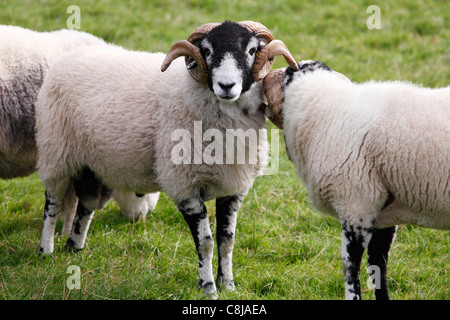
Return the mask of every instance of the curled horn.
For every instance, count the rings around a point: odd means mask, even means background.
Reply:
[[[182,40],[175,43],[168,52],[161,66],[161,71],[164,72],[170,65],[172,61],[181,56],[186,56],[186,64],[189,72],[192,77],[199,82],[203,83],[207,83],[208,73],[207,66],[198,48],[199,44],[204,37],[210,30],[219,25],[219,23],[209,23],[200,26],[195,29],[188,38],[188,40]],[[189,61],[189,57],[195,61],[196,65]]]
[[[220,25],[220,23],[207,23],[196,28],[190,35],[187,40],[188,41],[198,47],[201,41],[209,31],[210,31],[214,28]]]
[[[264,41],[268,45],[259,52],[257,57],[254,63],[252,72],[254,80],[258,81],[262,79],[267,75],[271,68],[273,64],[273,58],[278,55],[283,55],[290,66],[293,70],[298,70],[298,66],[285,44],[280,40],[274,40],[270,30],[260,23],[251,21],[243,21],[238,23],[246,27],[249,31],[254,33],[260,40]]]
[[[284,94],[282,86],[284,79],[285,72],[286,68],[281,68],[269,72],[263,81],[263,86],[264,92],[268,102],[268,110],[266,110],[266,115],[278,128],[283,129],[283,110]]]
[[[254,63],[253,68],[253,76],[255,81],[258,81],[264,78],[269,72],[273,62],[273,58],[278,55],[283,55],[290,67],[295,70],[299,70],[297,63],[290,53],[286,45],[280,40],[273,40],[263,49],[259,53]]]
[[[242,21],[238,23],[247,28],[250,32],[254,33],[256,37],[262,41],[267,45],[271,43],[274,39],[272,34],[269,29],[260,23],[252,21]],[[271,68],[273,64],[273,60],[265,59],[266,60],[260,59],[256,59],[252,71],[254,80],[257,81],[261,80],[267,74]],[[263,77],[259,77],[260,70],[264,70],[265,73]],[[262,53],[260,52],[262,51],[258,52],[258,56]]]
[[[185,56],[190,57],[194,60],[197,65],[196,68],[189,69],[191,76],[196,80],[200,82],[206,82],[208,75],[206,64],[198,48],[191,43],[185,40],[182,40],[175,43],[171,48],[167,54],[163,62],[161,67],[161,71],[164,72],[170,65],[172,61],[181,56]]]
[[[274,40],[273,36],[269,29],[262,24],[257,22],[251,21],[242,21],[238,23],[247,28],[250,32],[254,33],[256,37],[263,41],[267,44]]]

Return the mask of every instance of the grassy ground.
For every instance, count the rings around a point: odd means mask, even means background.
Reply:
[[[297,59],[320,59],[357,82],[369,80],[407,80],[429,86],[447,86],[450,79],[450,13],[448,1],[380,1],[376,3],[381,8],[381,30],[369,30],[365,24],[369,16],[365,9],[374,2],[345,0],[336,2],[291,0],[257,1],[244,0],[218,1],[76,1],[81,10],[81,28],[107,40],[133,49],[153,51],[167,51],[173,42],[187,37],[196,26],[208,22],[228,20],[257,20],[270,28],[276,37],[283,40]],[[43,189],[37,175],[0,182],[0,299],[202,299],[197,289],[197,258],[190,232],[181,215],[167,196],[163,193],[157,208],[145,220],[132,223],[122,217],[116,204],[112,202],[103,210],[96,212],[89,234],[85,250],[77,254],[69,254],[63,250],[65,239],[57,237],[53,256],[44,258],[38,255],[44,203]],[[311,208],[305,188],[297,178],[295,169],[285,156],[284,145],[280,140],[280,168],[277,174],[258,178],[239,211],[236,246],[234,252],[234,272],[237,291],[220,293],[220,299],[342,299],[344,291],[340,259],[340,225],[336,220],[321,215]],[[449,232],[401,226],[391,252],[388,280],[392,299],[449,299]],[[18,25],[38,30],[64,29],[68,16],[65,9],[73,3],[58,1],[25,1],[3,0],[0,4],[0,23]],[[66,271],[71,264],[80,267],[82,288],[69,290],[66,284],[69,275]],[[372,299],[373,295],[365,285],[367,275],[363,269],[362,276],[363,299]],[[209,201],[207,207],[215,231],[215,216],[214,201]],[[282,67],[284,61],[276,59],[275,67]]]

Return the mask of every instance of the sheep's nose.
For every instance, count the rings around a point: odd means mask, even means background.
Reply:
[[[221,88],[226,92],[228,92],[234,87],[236,83],[229,83],[225,84],[220,82],[218,83]]]

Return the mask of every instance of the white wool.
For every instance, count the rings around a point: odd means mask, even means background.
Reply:
[[[73,50],[78,51],[92,45],[107,45],[103,40],[86,32],[71,30],[62,30],[47,32],[38,32],[16,26],[0,25],[0,112],[2,116],[0,120],[0,178],[11,178],[28,175],[36,170],[37,151],[34,133],[35,101],[48,69],[54,62]],[[153,210],[157,201],[157,195],[146,195],[140,198],[133,193],[117,191],[115,195],[123,214],[128,216],[132,213],[136,219],[139,215],[145,216],[149,210]],[[63,213],[66,219],[63,232],[69,232],[74,212],[70,213],[76,205],[76,199],[67,199]]]
[[[263,96],[261,83],[256,83],[234,103],[221,102],[208,87],[193,80],[187,72],[183,59],[176,59],[165,73],[161,73],[160,67],[165,55],[161,53],[150,53],[129,51],[116,46],[101,46],[73,54],[50,70],[38,98],[37,125],[37,140],[40,158],[38,164],[39,174],[45,186],[58,196],[59,182],[73,176],[85,166],[89,166],[106,186],[138,192],[166,191],[176,203],[201,192],[204,200],[240,193],[246,193],[267,162],[268,145],[265,139],[258,150],[258,161],[257,165],[226,164],[208,164],[176,165],[171,160],[171,151],[179,141],[171,141],[172,132],[177,129],[187,129],[193,138],[194,121],[202,121],[202,129],[214,128],[224,132],[228,129],[237,128],[258,130],[266,127],[265,118],[259,109]],[[248,114],[244,114],[244,109],[248,110]]]
[[[83,32],[65,30],[50,32],[38,32],[15,26],[0,25],[0,109],[2,116],[0,120],[0,177],[9,178],[28,175],[34,171],[37,153],[34,138],[34,103],[48,68],[55,60],[73,49],[78,49],[84,45],[103,44],[103,40]]]
[[[450,229],[450,87],[435,89],[425,88],[403,82],[369,82],[361,84],[352,84],[345,76],[324,68],[319,62],[303,62],[300,66],[305,70],[285,75],[282,112],[287,152],[297,169],[299,177],[304,181],[312,204],[320,211],[335,216],[342,223],[342,244],[341,255],[345,284],[345,299],[360,299],[359,269],[363,252],[367,247],[369,267],[379,271],[380,287],[375,289],[376,298],[389,299],[386,277],[387,259],[397,224],[410,224],[439,229]],[[282,114],[277,110],[277,118]]]
[[[424,88],[403,82],[371,82],[360,84],[353,84],[324,69],[297,76],[285,89],[284,118],[284,134],[291,159],[296,164],[300,178],[305,182],[312,202],[320,210],[336,216],[351,215],[350,221],[366,217],[378,217],[374,226],[381,228],[404,223],[442,229],[450,229],[450,87],[437,89]],[[390,193],[395,197],[395,201],[378,215]],[[400,204],[405,208],[397,212],[392,209]]]
[[[199,257],[199,283],[205,294],[215,295],[216,288],[212,270],[212,260],[214,243],[204,202],[211,199],[224,199],[224,207],[217,210],[226,210],[218,220],[218,224],[235,226],[236,212],[230,212],[230,206],[239,206],[242,199],[267,163],[268,147],[266,132],[266,120],[260,105],[265,101],[261,81],[252,84],[247,91],[225,102],[205,84],[193,79],[186,68],[184,59],[176,59],[164,73],[160,70],[166,54],[130,51],[113,45],[103,46],[92,46],[87,50],[70,54],[53,65],[47,75],[37,100],[36,137],[39,152],[38,169],[39,175],[48,192],[48,204],[45,216],[41,250],[45,255],[53,252],[53,234],[51,228],[60,204],[72,193],[70,186],[75,179],[74,188],[83,193],[76,176],[82,172],[92,173],[104,188],[105,199],[110,188],[141,193],[164,191],[169,195],[182,213],[191,230]],[[256,155],[249,155],[256,163],[212,161],[203,158],[205,150],[210,150],[211,136],[204,138],[205,131],[219,133],[213,142],[225,150],[215,149],[215,156],[224,151],[220,160],[239,158],[235,146],[227,145],[227,134],[229,129],[254,132],[259,137]],[[230,289],[234,289],[231,267],[231,250],[234,239],[234,232],[218,238],[220,261],[218,281]],[[66,244],[70,247],[82,250],[91,213],[86,212],[89,205],[76,217],[74,225],[78,227]],[[182,161],[173,160],[174,150],[183,150]],[[236,68],[229,65],[222,68],[228,78]],[[89,189],[85,198],[80,197],[84,207],[90,199]],[[172,138],[180,132],[184,132],[183,142]],[[254,146],[245,142],[245,154]],[[178,149],[180,142],[190,147]],[[235,152],[232,157],[227,157],[229,151]]]

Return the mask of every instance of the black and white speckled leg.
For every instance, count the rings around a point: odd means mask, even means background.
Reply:
[[[372,276],[372,281],[374,288],[375,298],[378,300],[389,300],[389,296],[387,282],[387,270],[389,250],[396,234],[397,226],[381,229],[374,229],[374,232],[368,246],[368,260],[369,272],[377,270],[379,273],[373,276],[379,276],[379,280]]]
[[[78,203],[76,215],[73,222],[72,226],[72,230],[70,234],[66,243],[66,246],[70,251],[77,252],[83,249],[85,242],[87,233],[93,216],[94,212],[86,208],[80,200]]]
[[[241,194],[232,196],[216,199],[216,208],[217,230],[216,235],[218,248],[219,260],[217,282],[218,286],[225,289],[234,290],[235,288],[232,269],[232,255],[235,239],[236,226],[237,212],[241,204],[243,197]]]
[[[191,231],[198,254],[199,268],[199,285],[205,295],[210,295],[214,298],[216,298],[216,287],[213,276],[212,269],[212,265],[214,242],[209,222],[207,211],[202,199],[199,197],[194,197],[185,200],[178,203],[178,207],[181,212]]]
[[[373,232],[373,228],[369,228],[356,224],[351,224],[346,221],[342,221],[342,250],[341,255],[345,285],[345,300],[361,300],[360,277],[360,269],[362,256],[369,242]]]
[[[46,199],[45,203],[44,216],[44,222],[41,241],[40,252],[44,254],[49,254],[53,253],[54,249],[54,240],[55,228],[58,215],[61,209],[61,206],[50,193],[46,191],[45,194]]]

